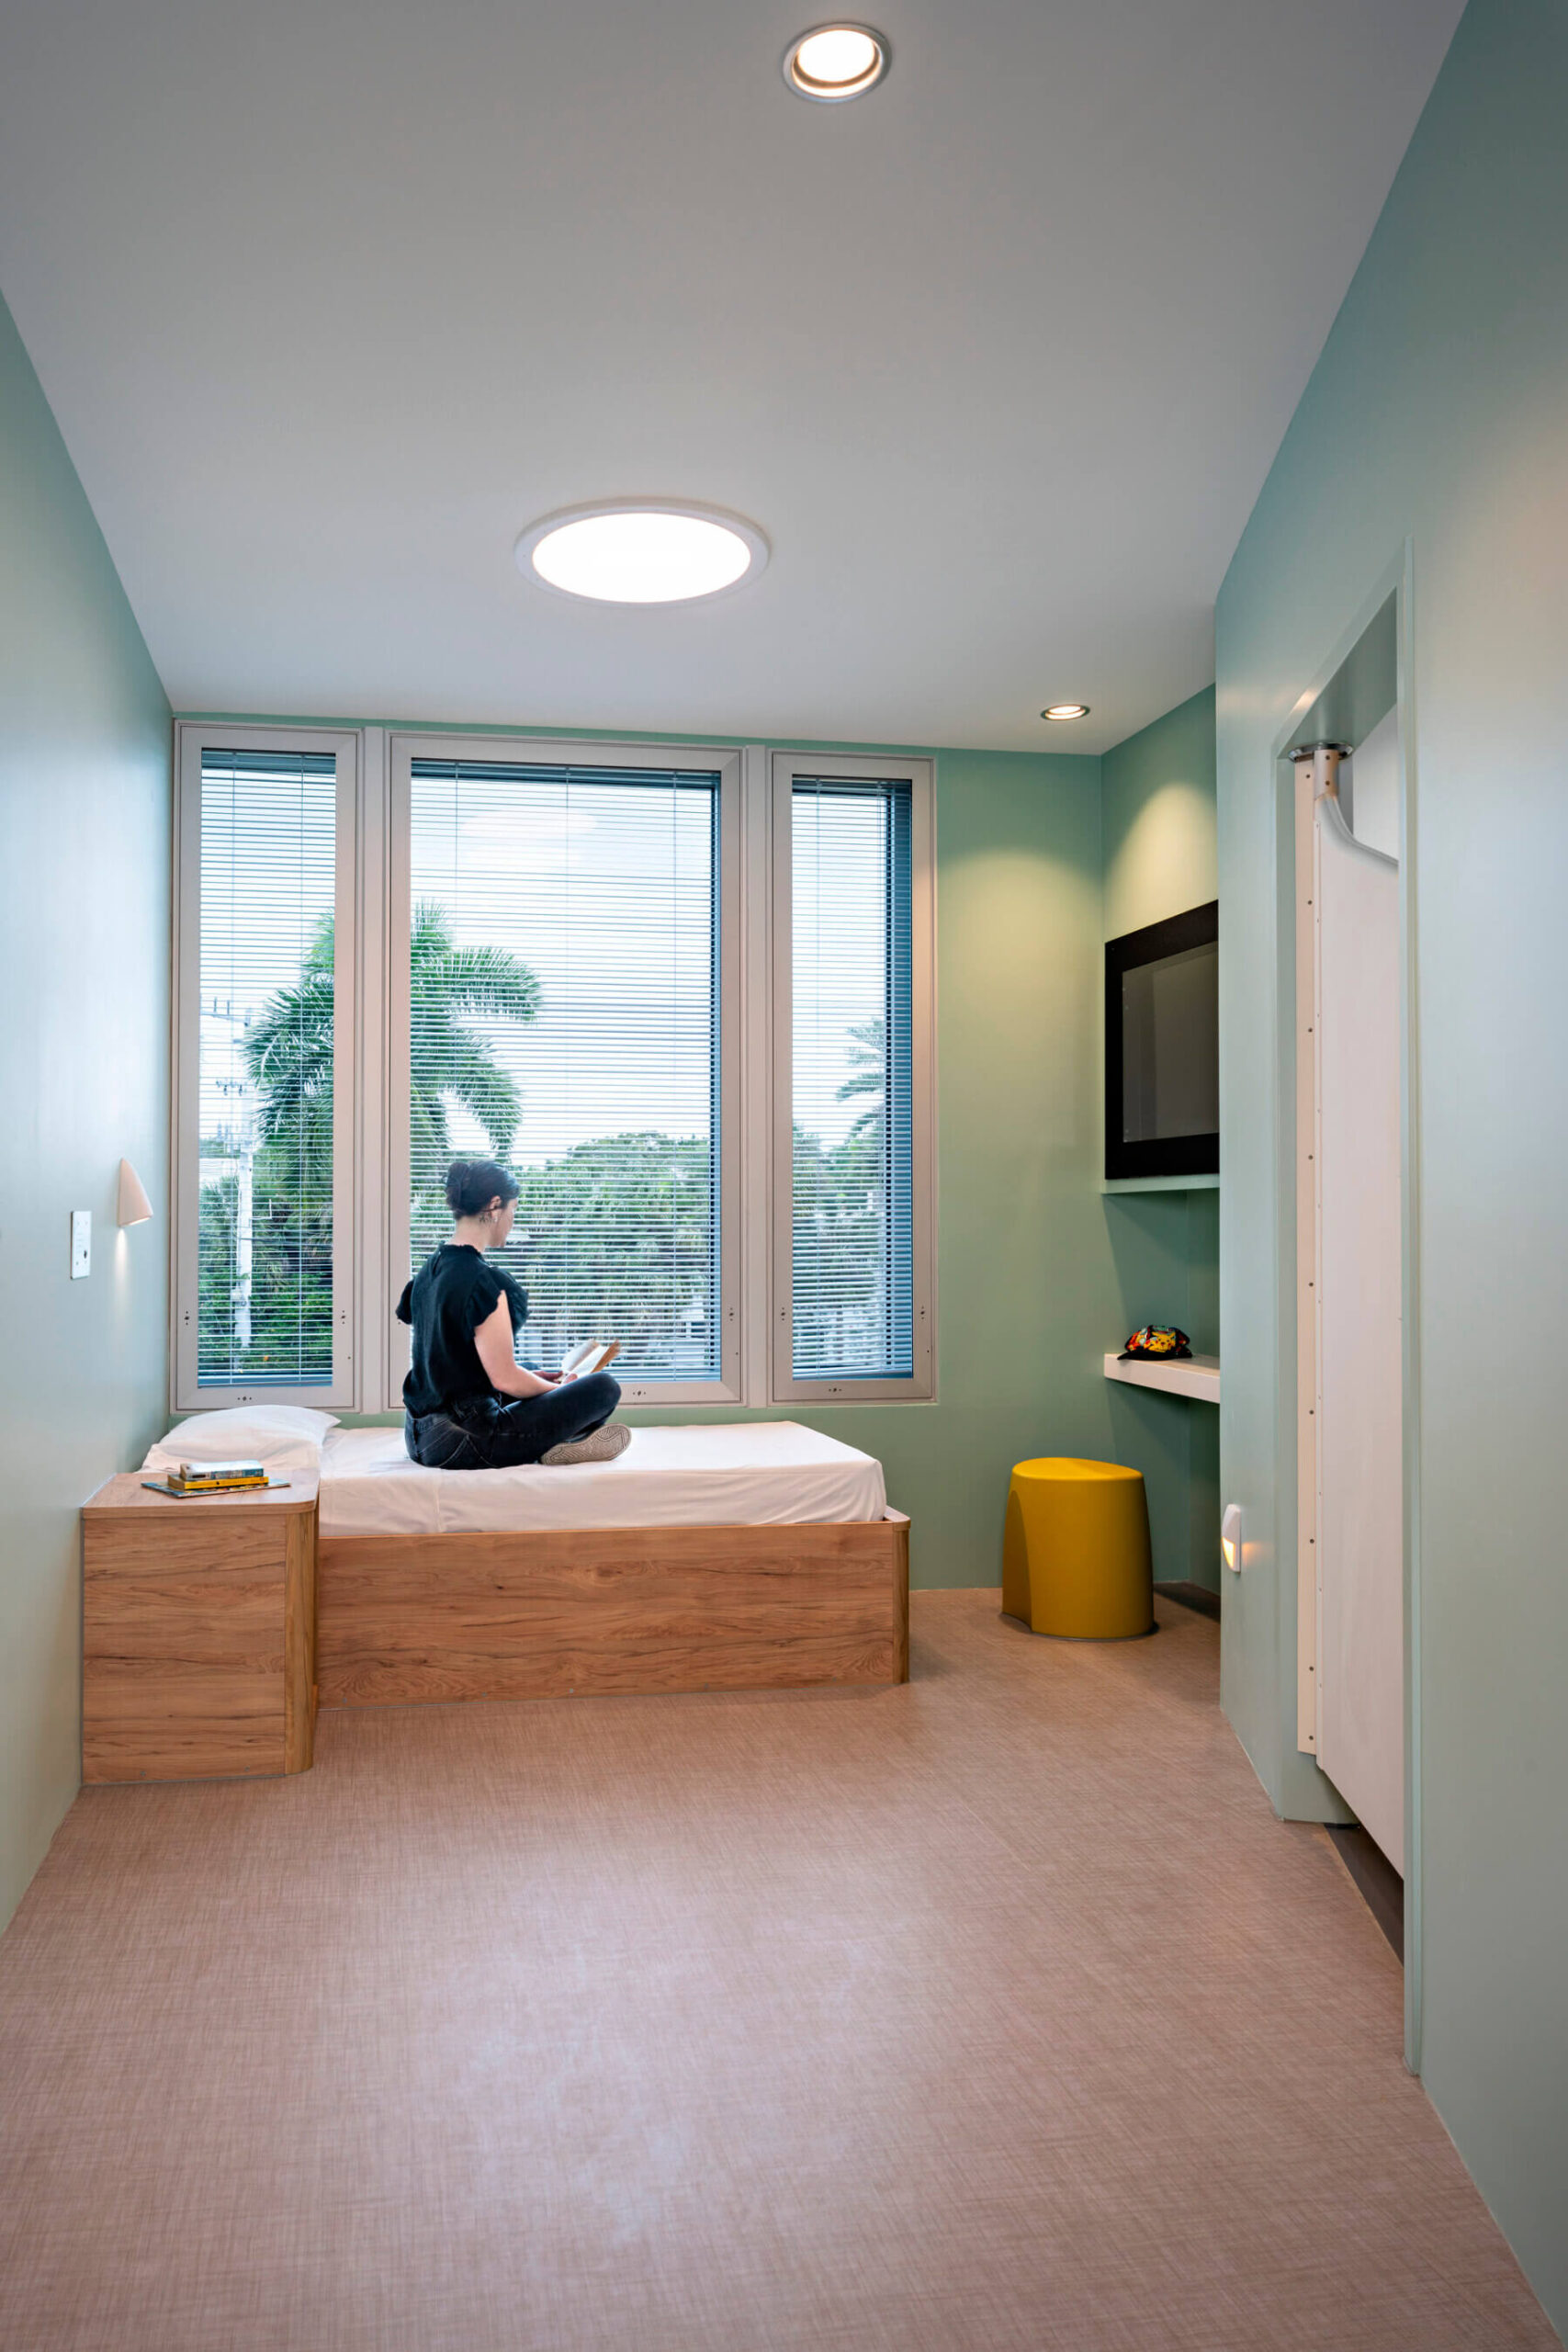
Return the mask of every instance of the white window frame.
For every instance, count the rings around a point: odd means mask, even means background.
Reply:
[[[408,1257],[409,766],[413,756],[702,771],[720,775],[720,1378],[706,1383],[626,1381],[625,1401],[703,1414],[711,1408],[931,1401],[936,1391],[935,764],[929,759],[844,757],[750,744],[746,747],[325,728],[209,726],[182,720],[175,732],[175,1069],[170,1250],[170,1409],[182,1412],[271,1400],[373,1413],[400,1409],[408,1337],[393,1313]],[[331,753],[336,761],[333,1377],[313,1387],[197,1386],[199,1100],[200,758],[205,748]],[[908,781],[911,791],[912,1169],[914,1372],[906,1378],[795,1380],[792,1347],[792,1142],[791,798],[796,776]]]
[[[738,747],[638,743],[600,740],[409,733],[390,737],[389,899],[387,925],[387,1115],[385,1143],[388,1262],[383,1409],[397,1409],[409,1361],[409,1337],[394,1315],[409,1257],[410,1166],[406,1106],[410,1086],[411,768],[415,758],[653,770],[683,769],[719,775],[719,791],[720,1298],[720,1377],[699,1382],[625,1379],[621,1391],[626,1404],[703,1408],[743,1404],[742,1200],[742,1034],[745,1023],[741,943],[741,752]]]
[[[876,1403],[932,1400],[936,1395],[934,787],[933,763],[925,759],[865,758],[778,751],[772,757],[773,1263],[771,1400],[776,1403]],[[795,1377],[793,1357],[793,1041],[792,805],[795,779],[815,777],[908,783],[911,790],[910,932],[911,937],[912,1373],[906,1376],[805,1380]]]
[[[359,1213],[355,1148],[357,1079],[356,842],[361,741],[359,730],[220,726],[180,721],[175,729],[176,797],[174,965],[175,1021],[171,1238],[171,1408],[177,1413],[265,1402],[351,1408],[355,1405],[355,1307]],[[197,1385],[199,1201],[200,835],[202,752],[206,750],[327,753],[335,759],[337,803],[334,884],[334,953],[333,1374],[330,1383],[309,1385]]]

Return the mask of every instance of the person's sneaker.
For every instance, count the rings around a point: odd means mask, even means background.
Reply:
[[[632,1432],[628,1425],[608,1422],[581,1439],[553,1446],[540,1458],[545,1465],[553,1466],[607,1462],[619,1456],[630,1442]]]

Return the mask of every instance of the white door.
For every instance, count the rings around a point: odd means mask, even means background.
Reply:
[[[1400,963],[1398,863],[1352,835],[1332,790],[1314,798],[1315,1191],[1317,1713],[1317,1761],[1397,1870],[1404,1871],[1404,1685],[1400,1093]]]

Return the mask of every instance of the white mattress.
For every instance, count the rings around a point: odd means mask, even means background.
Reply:
[[[870,1521],[883,1518],[886,1502],[882,1464],[872,1457],[803,1426],[787,1422],[637,1428],[626,1451],[613,1463],[479,1471],[437,1471],[417,1465],[407,1457],[401,1428],[333,1430],[323,1442],[321,1462],[320,1531],[326,1537],[622,1527]]]

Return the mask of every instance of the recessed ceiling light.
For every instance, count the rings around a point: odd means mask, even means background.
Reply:
[[[876,85],[887,73],[891,51],[886,36],[866,26],[852,23],[829,23],[800,35],[786,51],[782,65],[786,83],[797,95],[823,103],[838,103],[861,96]]]
[[[660,500],[629,499],[567,509],[543,518],[520,536],[514,552],[519,570],[541,585],[568,595],[624,604],[663,604],[713,597],[738,587],[759,573],[768,561],[768,542],[754,525],[722,510]]]
[[[1045,707],[1041,714],[1042,718],[1050,721],[1063,721],[1078,719],[1089,716],[1089,707],[1081,703],[1059,703]]]

